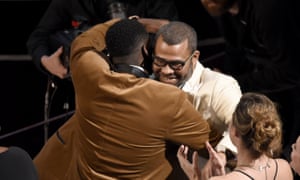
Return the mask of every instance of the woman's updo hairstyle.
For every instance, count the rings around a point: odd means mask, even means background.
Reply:
[[[264,95],[256,93],[244,93],[239,102],[233,115],[233,119],[232,124],[236,129],[238,133],[241,137],[246,148],[251,151],[255,159],[262,154],[265,154],[270,157],[277,157],[281,153],[282,143],[281,145],[282,135],[282,127],[280,118],[275,105],[269,98]]]

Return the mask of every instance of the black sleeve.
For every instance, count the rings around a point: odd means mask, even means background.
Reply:
[[[67,7],[71,5],[70,2],[61,0],[52,0],[48,8],[33,32],[30,35],[28,39],[26,44],[27,46],[28,52],[32,57],[34,63],[39,70],[43,72],[46,72],[44,68],[41,65],[41,57],[44,55],[49,55],[53,53],[53,50],[50,49],[48,42],[49,36],[56,31],[59,30],[66,28],[71,25],[71,17],[67,8]]]

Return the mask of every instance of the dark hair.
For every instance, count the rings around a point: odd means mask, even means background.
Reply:
[[[107,32],[105,38],[107,49],[108,52],[110,56],[115,57],[120,57],[129,55],[136,52],[141,52],[143,45],[145,45],[148,39],[148,34],[143,25],[137,21],[136,20],[122,19],[110,27]]]
[[[236,129],[238,133],[241,137],[246,148],[247,148],[251,151],[254,158],[258,158],[261,154],[265,154],[271,158],[280,154],[281,150],[282,127],[280,118],[275,105],[269,98],[264,95],[256,93],[244,93],[239,102],[233,115],[232,124]]]
[[[157,39],[161,36],[166,43],[170,45],[174,45],[179,44],[186,40],[187,38],[188,42],[188,48],[190,49],[191,53],[195,50],[197,49],[197,34],[195,30],[189,25],[183,22],[177,21],[172,21],[169,23],[164,25],[157,31],[154,42],[156,44]]]

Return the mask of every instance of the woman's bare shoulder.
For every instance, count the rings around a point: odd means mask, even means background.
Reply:
[[[287,160],[279,158],[277,159],[275,159],[278,165],[278,179],[292,180],[293,178],[293,174],[290,166]]]
[[[290,170],[290,166],[287,160],[280,158],[276,158],[278,159],[274,159],[277,163],[279,167],[279,169],[282,168],[289,168]]]

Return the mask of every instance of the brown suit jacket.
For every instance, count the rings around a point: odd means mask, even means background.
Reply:
[[[165,157],[165,141],[169,140],[179,144],[185,144],[197,149],[204,147],[204,142],[208,140],[210,129],[207,123],[194,108],[187,98],[185,93],[175,87],[145,78],[138,78],[130,74],[113,72],[101,56],[94,51],[102,51],[105,47],[104,38],[107,29],[116,21],[110,21],[103,24],[98,25],[85,32],[75,39],[72,45],[71,56],[71,73],[76,95],[76,111],[69,121],[58,130],[60,139],[57,134],[53,135],[34,160],[38,170],[41,180],[70,179],[70,180],[85,179],[165,179],[171,171],[171,167]]]

